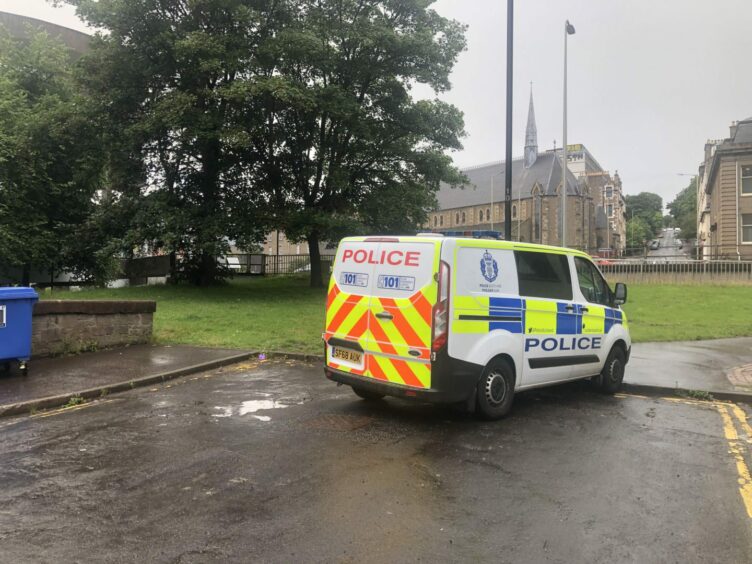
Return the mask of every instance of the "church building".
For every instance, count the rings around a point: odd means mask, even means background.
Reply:
[[[533,97],[531,91],[524,153],[524,157],[512,160],[512,240],[550,245],[560,245],[561,195],[564,184],[564,170],[560,148],[539,152]],[[615,223],[608,221],[605,204],[606,184],[614,186],[613,179],[600,166],[583,145],[577,145],[569,159],[571,164],[567,172],[567,246],[586,250],[593,254],[611,249],[610,254],[619,254],[621,240],[606,231],[614,228]],[[504,232],[504,213],[506,165],[503,161],[462,170],[469,181],[465,186],[455,188],[443,183],[437,193],[438,209],[430,215],[428,228],[434,232],[488,230]],[[621,193],[620,181],[617,192]]]

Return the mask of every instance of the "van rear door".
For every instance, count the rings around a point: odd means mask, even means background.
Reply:
[[[368,262],[367,257],[378,251],[379,243],[345,239],[340,243],[329,286],[327,302],[325,339],[327,343],[326,358],[327,367],[361,376],[366,376],[366,345],[369,326],[370,306],[373,283],[373,265]]]
[[[413,238],[386,238],[381,242],[373,259],[372,297],[369,306],[369,326],[366,348],[368,359],[367,374],[371,377],[396,384],[425,389],[431,388],[431,367],[430,363],[431,345],[432,310],[437,298],[437,283],[434,276],[438,270],[440,258],[441,240]]]

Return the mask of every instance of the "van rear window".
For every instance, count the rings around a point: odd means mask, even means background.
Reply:
[[[566,255],[561,255],[537,252],[515,251],[515,255],[519,284],[519,295],[527,297],[534,297],[564,300],[572,300],[573,294],[569,265]]]

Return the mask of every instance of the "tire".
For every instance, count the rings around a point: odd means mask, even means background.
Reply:
[[[485,420],[497,420],[503,418],[510,412],[514,398],[515,376],[514,371],[506,360],[500,359],[493,359],[484,369],[477,387],[477,398],[476,402],[478,414]]]
[[[598,379],[599,389],[606,394],[613,394],[619,391],[624,377],[626,361],[624,352],[618,345],[611,350],[603,369]]]
[[[359,387],[353,386],[352,388],[354,393],[359,397],[367,401],[376,401],[381,400],[386,396],[383,394],[364,389]]]

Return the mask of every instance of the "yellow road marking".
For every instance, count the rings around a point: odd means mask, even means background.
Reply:
[[[731,407],[734,414],[740,423],[743,431],[747,436],[747,440],[748,442],[752,441],[752,428],[747,421],[747,417],[745,412],[737,405],[733,404]]]
[[[739,491],[749,516],[752,520],[752,477],[744,458],[737,431],[728,410],[727,406],[718,404],[716,406],[723,420],[724,433],[729,445],[729,452],[735,460],[738,475]]]
[[[115,400],[109,399],[111,400],[96,400],[69,407],[64,407],[31,415],[30,418],[43,418],[84,409],[96,405],[100,405],[113,402]]]

